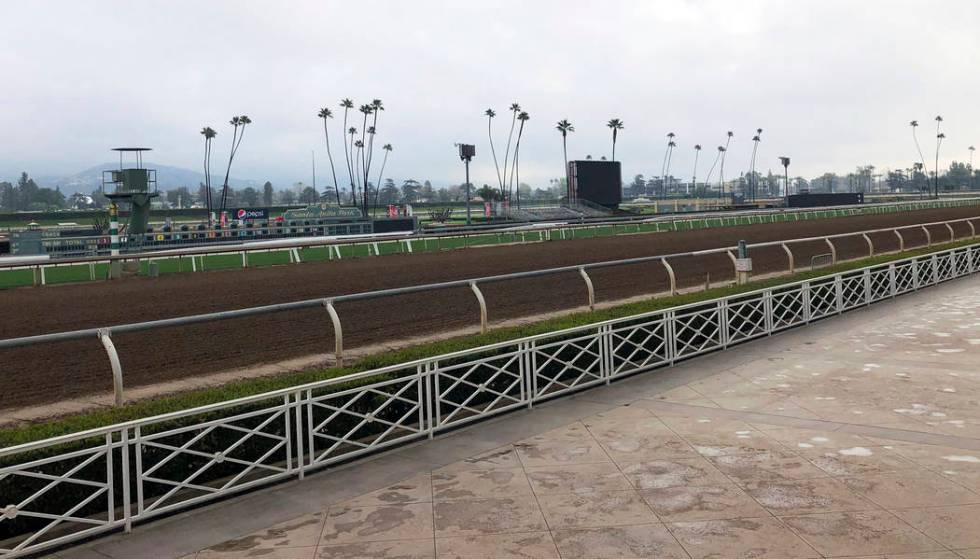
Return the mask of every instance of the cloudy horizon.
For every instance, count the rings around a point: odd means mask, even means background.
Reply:
[[[668,131],[677,134],[670,174],[689,181],[694,161],[694,143],[703,145],[698,174],[702,179],[728,129],[735,133],[725,170],[729,178],[747,169],[755,128],[763,128],[757,170],[780,172],[778,156],[791,156],[790,174],[810,178],[827,171],[846,173],[862,165],[905,170],[918,159],[908,122],[915,118],[928,169],[933,166],[936,114],[944,116],[940,168],[967,160],[980,110],[973,99],[980,77],[970,70],[980,42],[975,30],[980,4],[973,2],[878,1],[726,2],[709,0],[678,2],[436,2],[205,2],[97,2],[42,1],[8,4],[0,29],[6,45],[0,55],[8,82],[0,106],[0,180],[12,180],[22,170],[34,175],[66,175],[114,159],[108,148],[120,145],[149,145],[155,163],[201,170],[201,126],[217,129],[212,170],[223,165],[231,135],[228,119],[238,113],[253,118],[231,174],[242,179],[271,180],[279,187],[310,179],[310,152],[316,150],[318,186],[332,183],[318,110],[325,105],[334,112],[330,133],[339,184],[344,184],[341,98],[351,97],[358,105],[379,97],[384,103],[376,144],[394,144],[384,178],[430,180],[437,186],[463,182],[454,142],[468,142],[478,147],[471,180],[476,184],[497,182],[487,138],[486,107],[495,108],[494,145],[501,160],[510,125],[509,105],[516,101],[530,114],[521,147],[521,180],[539,187],[562,174],[561,140],[554,123],[567,117],[577,129],[568,138],[570,159],[611,155],[610,117],[625,121],[616,149],[626,183],[636,174],[659,175]]]

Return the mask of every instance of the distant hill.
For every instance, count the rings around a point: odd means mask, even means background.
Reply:
[[[38,177],[37,182],[42,186],[53,188],[60,187],[62,192],[67,193],[79,192],[88,193],[100,187],[102,180],[102,171],[118,169],[118,163],[105,163],[71,175],[59,177]],[[144,166],[151,169],[155,169],[157,173],[157,185],[159,190],[164,191],[184,186],[195,192],[200,183],[204,182],[204,174],[187,169],[145,162]],[[229,185],[233,188],[238,189],[247,187],[260,188],[265,182],[261,181],[230,178]],[[223,181],[223,176],[212,175],[212,187],[220,187]]]

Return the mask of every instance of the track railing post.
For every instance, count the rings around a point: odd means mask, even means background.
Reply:
[[[829,237],[825,237],[824,240],[831,252],[832,265],[837,265],[837,251],[835,246]]]
[[[949,222],[944,223],[950,235],[950,241],[956,240],[955,239],[955,234],[953,229]]]
[[[324,299],[323,304],[327,311],[333,325],[334,330],[336,366],[341,367],[343,366],[343,338],[341,321],[331,299]]]
[[[726,253],[732,263],[734,276],[737,281],[738,275],[738,265],[736,257],[732,251],[726,251]]]
[[[875,252],[874,246],[871,239],[870,238],[867,234],[862,234],[863,239],[865,240],[868,246],[869,252],[869,256],[874,256]]]
[[[971,234],[971,238],[976,236],[976,232],[975,227],[972,221],[973,220],[967,219],[966,222],[970,228]]]
[[[114,403],[117,406],[121,406],[123,402],[123,374],[120,360],[116,349],[111,339],[110,330],[101,328],[98,332],[98,337],[104,348],[109,358],[113,379]]]
[[[488,314],[486,302],[481,290],[479,288],[476,281],[470,281],[469,286],[476,297],[480,308],[480,330],[481,334],[485,334],[488,329]]]
[[[899,252],[904,252],[905,250],[905,245],[904,238],[899,229],[894,229],[893,231],[897,237],[899,241]]]
[[[932,239],[931,234],[927,227],[925,226],[921,226],[922,231],[925,233],[927,240],[927,247],[931,247],[932,245]]]
[[[781,246],[787,256],[788,260],[788,270],[791,275],[795,272],[795,265],[794,256],[792,252],[786,243],[781,243]]]
[[[666,258],[662,258],[661,261],[667,271],[669,282],[670,295],[673,296],[677,294],[677,289],[676,276],[674,270]]]
[[[595,302],[595,298],[594,287],[592,282],[584,267],[579,267],[578,270],[586,285],[587,291],[589,311],[594,311]]]

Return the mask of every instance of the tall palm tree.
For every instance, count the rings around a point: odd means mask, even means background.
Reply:
[[[695,144],[694,148],[695,150],[695,155],[694,166],[692,176],[692,186],[697,194],[696,180],[697,168],[699,156],[702,146],[699,144]],[[690,188],[687,194],[690,195]]]
[[[359,107],[359,111],[363,114],[363,120],[360,139],[361,145],[358,151],[360,168],[359,166],[358,178],[362,180],[361,186],[362,198],[362,217],[368,218],[368,199],[367,188],[368,178],[366,175],[366,165],[365,152],[366,138],[368,131],[367,119],[373,112],[373,107],[369,104],[364,104]]]
[[[910,121],[910,126],[912,130],[913,139],[918,153],[920,157],[920,162],[924,165],[924,159],[920,145],[917,139],[916,129],[919,125],[917,120]]]
[[[503,168],[503,182],[501,194],[502,199],[505,199],[505,194],[503,190],[503,186],[507,188],[506,198],[510,197],[509,185],[507,179],[507,173],[511,143],[518,114],[520,113],[521,109],[520,105],[516,102],[511,105],[509,109],[512,113],[512,120],[505,151],[505,158]]]
[[[347,132],[350,137],[348,146],[350,155],[351,188],[351,204],[356,207],[358,204],[358,191],[357,186],[359,182],[359,174],[355,172],[355,166],[356,158],[354,150],[354,145],[357,132],[356,126],[348,128]]]
[[[565,167],[567,199],[570,204],[572,201],[573,195],[571,188],[568,171],[567,142],[567,134],[574,131],[574,125],[566,119],[562,119],[556,123],[556,129],[561,133],[563,145],[563,151]]]
[[[513,164],[511,173],[509,190],[513,189],[515,177],[516,175],[517,199],[517,204],[520,208],[520,193],[519,170],[519,151],[524,125],[530,118],[528,113],[523,111],[518,114],[517,119],[520,122],[517,139],[515,147]]]
[[[616,161],[615,153],[616,143],[617,139],[618,131],[624,129],[624,123],[619,118],[615,118],[608,121],[607,125],[612,131],[612,161]]]
[[[665,174],[666,170],[668,156],[669,156],[670,147],[669,145],[675,136],[674,132],[669,132],[667,135],[667,147],[662,164],[661,181],[661,197],[664,198],[666,197],[666,178]]]
[[[354,193],[355,188],[354,181],[354,171],[351,158],[351,152],[348,145],[348,141],[344,141],[345,158],[348,170],[352,196],[352,200],[356,200]],[[344,117],[342,130],[348,130],[347,123],[349,110],[353,108],[354,104],[352,100],[347,97],[340,102],[340,107],[344,108]]]
[[[719,168],[720,186],[720,193],[723,194],[724,186],[724,166],[728,151],[731,140],[733,136],[733,132],[728,130],[726,143],[724,147],[721,151],[721,159]]]
[[[670,176],[669,171],[670,165],[672,161],[672,153],[677,144],[672,140],[668,142],[668,146],[667,159],[665,171],[665,187],[671,182],[669,179]]]
[[[495,111],[491,108],[487,108],[484,114],[488,119],[488,136],[496,173],[498,178],[498,184],[502,192],[503,189],[503,180],[500,171],[498,161],[496,157],[492,136],[492,128],[491,130],[492,120],[496,115]]]
[[[328,108],[325,107],[320,109],[317,116],[323,120],[324,131],[326,143],[327,152],[333,178],[336,198],[338,206],[340,205],[341,201],[340,199],[339,186],[336,175],[330,147],[327,123],[327,119],[332,118],[332,111]]]
[[[758,127],[757,133],[752,139],[754,144],[751,156],[750,165],[749,185],[752,199],[755,200],[757,193],[757,183],[755,175],[755,165],[758,147],[761,140],[762,129]]]
[[[718,146],[716,157],[710,167],[705,180],[706,190],[707,190],[713,171],[720,159],[721,155],[724,150],[723,146]]]
[[[938,162],[940,148],[942,141],[945,137],[945,135],[939,131],[943,120],[942,116],[936,116],[934,120],[937,122],[936,135],[937,140],[936,145],[935,167],[934,188],[934,197],[938,197],[938,181],[939,179]]]
[[[211,223],[212,203],[210,165],[210,159],[212,140],[218,134],[210,127],[204,127],[200,133],[204,136],[205,140],[204,168],[206,193],[205,198],[209,227],[214,224]]]
[[[368,151],[367,158],[367,165],[365,171],[366,176],[371,168],[373,157],[373,140],[376,134],[376,127],[379,113],[384,110],[383,104],[380,99],[373,99],[371,105],[373,112],[373,121],[372,126],[368,129],[369,139],[367,150]]]
[[[390,143],[383,145],[382,149],[385,153],[384,154],[382,165],[379,172],[379,176],[378,180],[376,184],[376,193],[374,207],[376,208],[378,204],[379,197],[383,173],[389,153],[393,150],[392,145]]]
[[[232,144],[224,181],[219,211],[222,212],[226,210],[227,196],[229,186],[228,184],[230,175],[230,171],[233,161],[244,135],[246,125],[252,122],[249,117],[245,115],[233,117],[229,122],[234,128]],[[239,127],[241,131],[239,135]]]

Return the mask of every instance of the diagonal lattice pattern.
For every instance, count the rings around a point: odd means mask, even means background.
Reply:
[[[112,468],[110,458],[111,437],[107,437],[96,447],[70,452],[52,459],[43,459],[16,467],[0,468],[0,557],[29,551],[33,547],[44,544],[51,544],[64,539],[77,539],[109,527],[114,519],[112,486],[109,472]],[[70,501],[61,498],[65,493],[73,496]]]
[[[765,298],[761,293],[749,299],[743,299],[729,302],[727,309],[728,342],[731,343],[767,334],[767,328]]]
[[[403,378],[382,381],[351,389],[310,398],[306,402],[306,410],[310,464],[321,465],[341,460],[418,436],[424,430],[421,381],[417,375]]]
[[[654,318],[648,318],[630,323],[626,326],[617,326],[611,329],[612,377],[642,370],[669,362],[667,327],[667,322],[662,314]]]
[[[461,363],[450,365],[439,365],[435,372],[436,411],[437,425],[442,426],[457,423],[474,418],[501,412],[526,403],[526,392],[522,362],[525,358],[525,352],[512,349],[501,354],[490,356],[471,356]]]
[[[677,313],[674,317],[673,324],[673,330],[675,347],[674,358],[699,353],[722,345],[721,341],[720,314],[717,306],[712,305],[710,308],[702,310],[689,310]]]
[[[290,471],[288,408],[284,403],[271,408],[266,408],[221,419],[147,434],[148,426],[137,432],[136,442],[138,455],[137,472],[145,499],[140,504],[139,515],[160,513],[189,502],[235,490],[240,487],[286,474]]]
[[[542,344],[538,343],[533,348],[531,356],[535,397],[551,396],[603,380],[602,361],[602,349],[603,339],[601,335],[593,334],[586,336],[578,336],[560,341]]]
[[[868,295],[871,302],[880,300],[891,296],[891,278],[889,268],[880,268],[869,272],[869,278],[870,292]]]
[[[798,286],[792,288],[773,292],[771,296],[773,330],[787,327],[804,322],[806,318],[805,312],[804,295],[802,287]]]
[[[810,284],[810,318],[813,319],[832,314],[837,313],[837,306],[836,283],[833,281],[822,281],[822,282]]]
[[[842,309],[848,309],[865,304],[865,296],[866,292],[865,285],[865,278],[863,274],[842,277],[841,282],[841,301]]]

